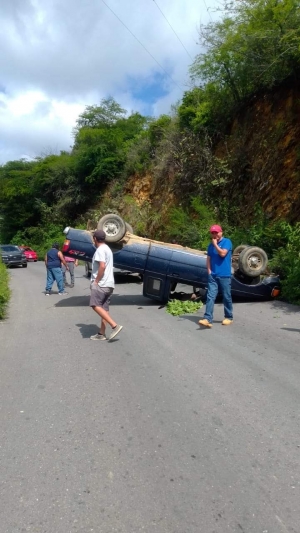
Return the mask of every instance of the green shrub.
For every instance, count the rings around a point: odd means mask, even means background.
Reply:
[[[252,225],[248,227],[231,228],[226,236],[230,237],[235,247],[241,244],[246,244],[263,248],[271,259],[276,251],[287,246],[296,231],[297,234],[297,228],[282,220],[280,221],[270,222],[258,205],[256,208],[255,218],[256,222]]]
[[[9,281],[9,275],[7,269],[7,268],[0,260],[0,319],[4,318],[6,313],[6,309],[9,301],[10,296]]]
[[[290,231],[287,240],[287,244],[276,251],[273,258],[270,262],[270,266],[276,273],[280,275],[282,282],[282,297],[292,303],[300,305],[300,223],[297,223],[294,227],[289,226]]]
[[[58,242],[61,248],[64,241],[63,227],[49,222],[46,227],[42,225],[35,227],[30,227],[22,231],[17,232],[13,238],[12,241],[13,244],[18,245],[23,244],[31,247],[37,252],[39,260],[43,260],[45,255],[46,251],[49,250],[54,242]]]
[[[170,210],[169,215],[169,221],[166,228],[166,232],[168,240],[173,240],[184,246],[187,246],[198,249],[206,249],[209,242],[209,228],[215,221],[215,217],[212,209],[204,205],[198,197],[195,197],[191,199],[190,207],[186,209],[180,206]]]

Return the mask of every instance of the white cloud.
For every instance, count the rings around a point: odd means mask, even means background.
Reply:
[[[102,98],[112,95],[121,105],[130,111],[150,112],[156,115],[169,111],[171,104],[175,104],[187,87],[188,79],[188,67],[199,50],[197,29],[201,20],[209,20],[206,7],[210,3],[197,0],[124,0],[49,0],[2,0],[0,7],[1,26],[0,43],[0,118],[1,128],[0,151],[0,163],[25,156],[35,157],[46,151],[58,151],[68,149],[72,143],[72,130],[79,114],[86,105],[99,103]],[[166,93],[150,99],[147,83],[150,87],[157,74],[164,77]],[[157,7],[161,9],[183,43],[183,48]],[[133,87],[134,80],[145,88],[144,93],[135,94]]]
[[[0,95],[0,103],[5,104],[0,107],[1,126],[2,136],[0,147],[0,161],[4,162],[8,160],[30,157],[31,158],[45,154],[52,153],[58,153],[62,150],[69,150],[72,142],[72,129],[80,112],[85,108],[82,104],[70,103],[48,98],[42,92],[34,91],[29,91],[11,98],[4,95]]]

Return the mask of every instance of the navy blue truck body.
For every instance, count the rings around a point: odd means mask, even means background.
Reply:
[[[113,252],[114,266],[120,269],[142,274],[143,278],[143,292],[144,296],[163,302],[168,301],[171,290],[176,283],[184,284],[203,289],[207,287],[206,253],[176,245],[139,237],[126,233],[125,237],[118,243],[108,243]],[[250,280],[246,283],[233,272],[232,277],[232,295],[254,299],[268,299],[278,293],[280,284],[277,276],[265,277],[261,279]],[[91,232],[70,228],[65,231],[66,239],[63,248],[63,254],[86,261],[91,261],[95,251]]]

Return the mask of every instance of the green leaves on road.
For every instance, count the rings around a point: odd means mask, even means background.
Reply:
[[[202,308],[203,304],[201,301],[197,301],[197,302],[189,300],[185,301],[182,301],[174,299],[174,300],[169,301],[166,307],[166,312],[174,316],[180,316],[184,314],[190,314],[195,312],[199,309]]]

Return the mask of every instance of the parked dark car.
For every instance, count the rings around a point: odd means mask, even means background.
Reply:
[[[5,265],[10,266],[21,266],[25,268],[27,268],[27,261],[26,256],[23,251],[20,250],[18,246],[12,245],[0,245],[0,250],[2,261]]]
[[[175,288],[177,283],[193,286],[193,290],[199,289],[206,290],[207,284],[206,252],[193,249],[174,244],[170,244],[136,236],[126,231],[126,224],[121,217],[114,215],[107,215],[98,222],[98,229],[103,229],[107,236],[106,241],[112,249],[114,257],[114,266],[120,269],[140,273],[143,277],[143,295],[164,302],[168,301],[170,294]],[[232,292],[233,296],[247,297],[253,299],[267,299],[280,295],[280,282],[278,277],[274,275],[265,275],[268,260],[264,251],[260,248],[241,245],[233,252],[232,273]],[[90,262],[95,251],[92,237],[93,231],[80,230],[67,227],[64,231],[66,238],[62,251],[64,255],[79,258],[86,262]]]

